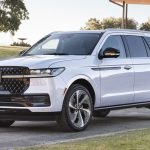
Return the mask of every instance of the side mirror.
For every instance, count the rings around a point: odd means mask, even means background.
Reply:
[[[114,48],[109,48],[105,49],[102,53],[99,54],[99,59],[108,58],[116,58],[120,56],[120,51]]]

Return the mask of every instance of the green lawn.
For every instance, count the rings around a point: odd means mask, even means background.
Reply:
[[[150,129],[146,129],[148,130],[137,131],[121,134],[120,134],[113,136],[101,138],[96,138],[85,140],[82,141],[82,140],[75,142],[59,144],[54,145],[44,146],[37,148],[38,147],[32,148],[28,148],[24,150],[150,150]]]
[[[21,47],[7,46],[0,46],[0,58],[12,57],[18,55],[20,51],[24,50],[25,49],[27,48]]]

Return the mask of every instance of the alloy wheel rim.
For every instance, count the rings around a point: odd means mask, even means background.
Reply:
[[[88,123],[91,116],[91,107],[90,98],[86,91],[80,90],[78,90],[74,92],[70,98],[69,103],[69,114],[70,120],[73,125],[78,128],[82,128]]]

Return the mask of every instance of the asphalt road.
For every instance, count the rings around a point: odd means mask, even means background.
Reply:
[[[145,128],[149,128],[150,126],[150,110],[148,109],[128,109],[124,110],[120,110],[111,112],[111,113],[107,118],[101,119],[93,119],[89,127],[86,131],[84,131],[81,133],[66,133],[59,130],[56,123],[54,122],[17,122],[11,127],[7,129],[4,129],[0,128],[0,150],[8,150],[20,147],[32,146],[44,144],[49,144],[57,142],[71,139],[84,138],[89,136],[93,136],[98,134],[100,135],[129,130],[136,129]]]

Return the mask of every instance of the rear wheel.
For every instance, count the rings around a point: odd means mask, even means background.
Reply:
[[[0,127],[9,127],[16,121],[0,121]]]
[[[103,117],[103,118],[107,116],[110,112],[110,110],[98,110],[100,111],[95,111],[93,115],[95,117]]]
[[[92,117],[93,108],[93,104],[91,96],[89,92],[84,86],[78,84],[74,84],[76,85],[71,86],[68,91],[65,97],[64,103],[63,106],[62,113],[58,121],[59,124],[63,130],[68,131],[81,131],[88,127],[90,121]]]

